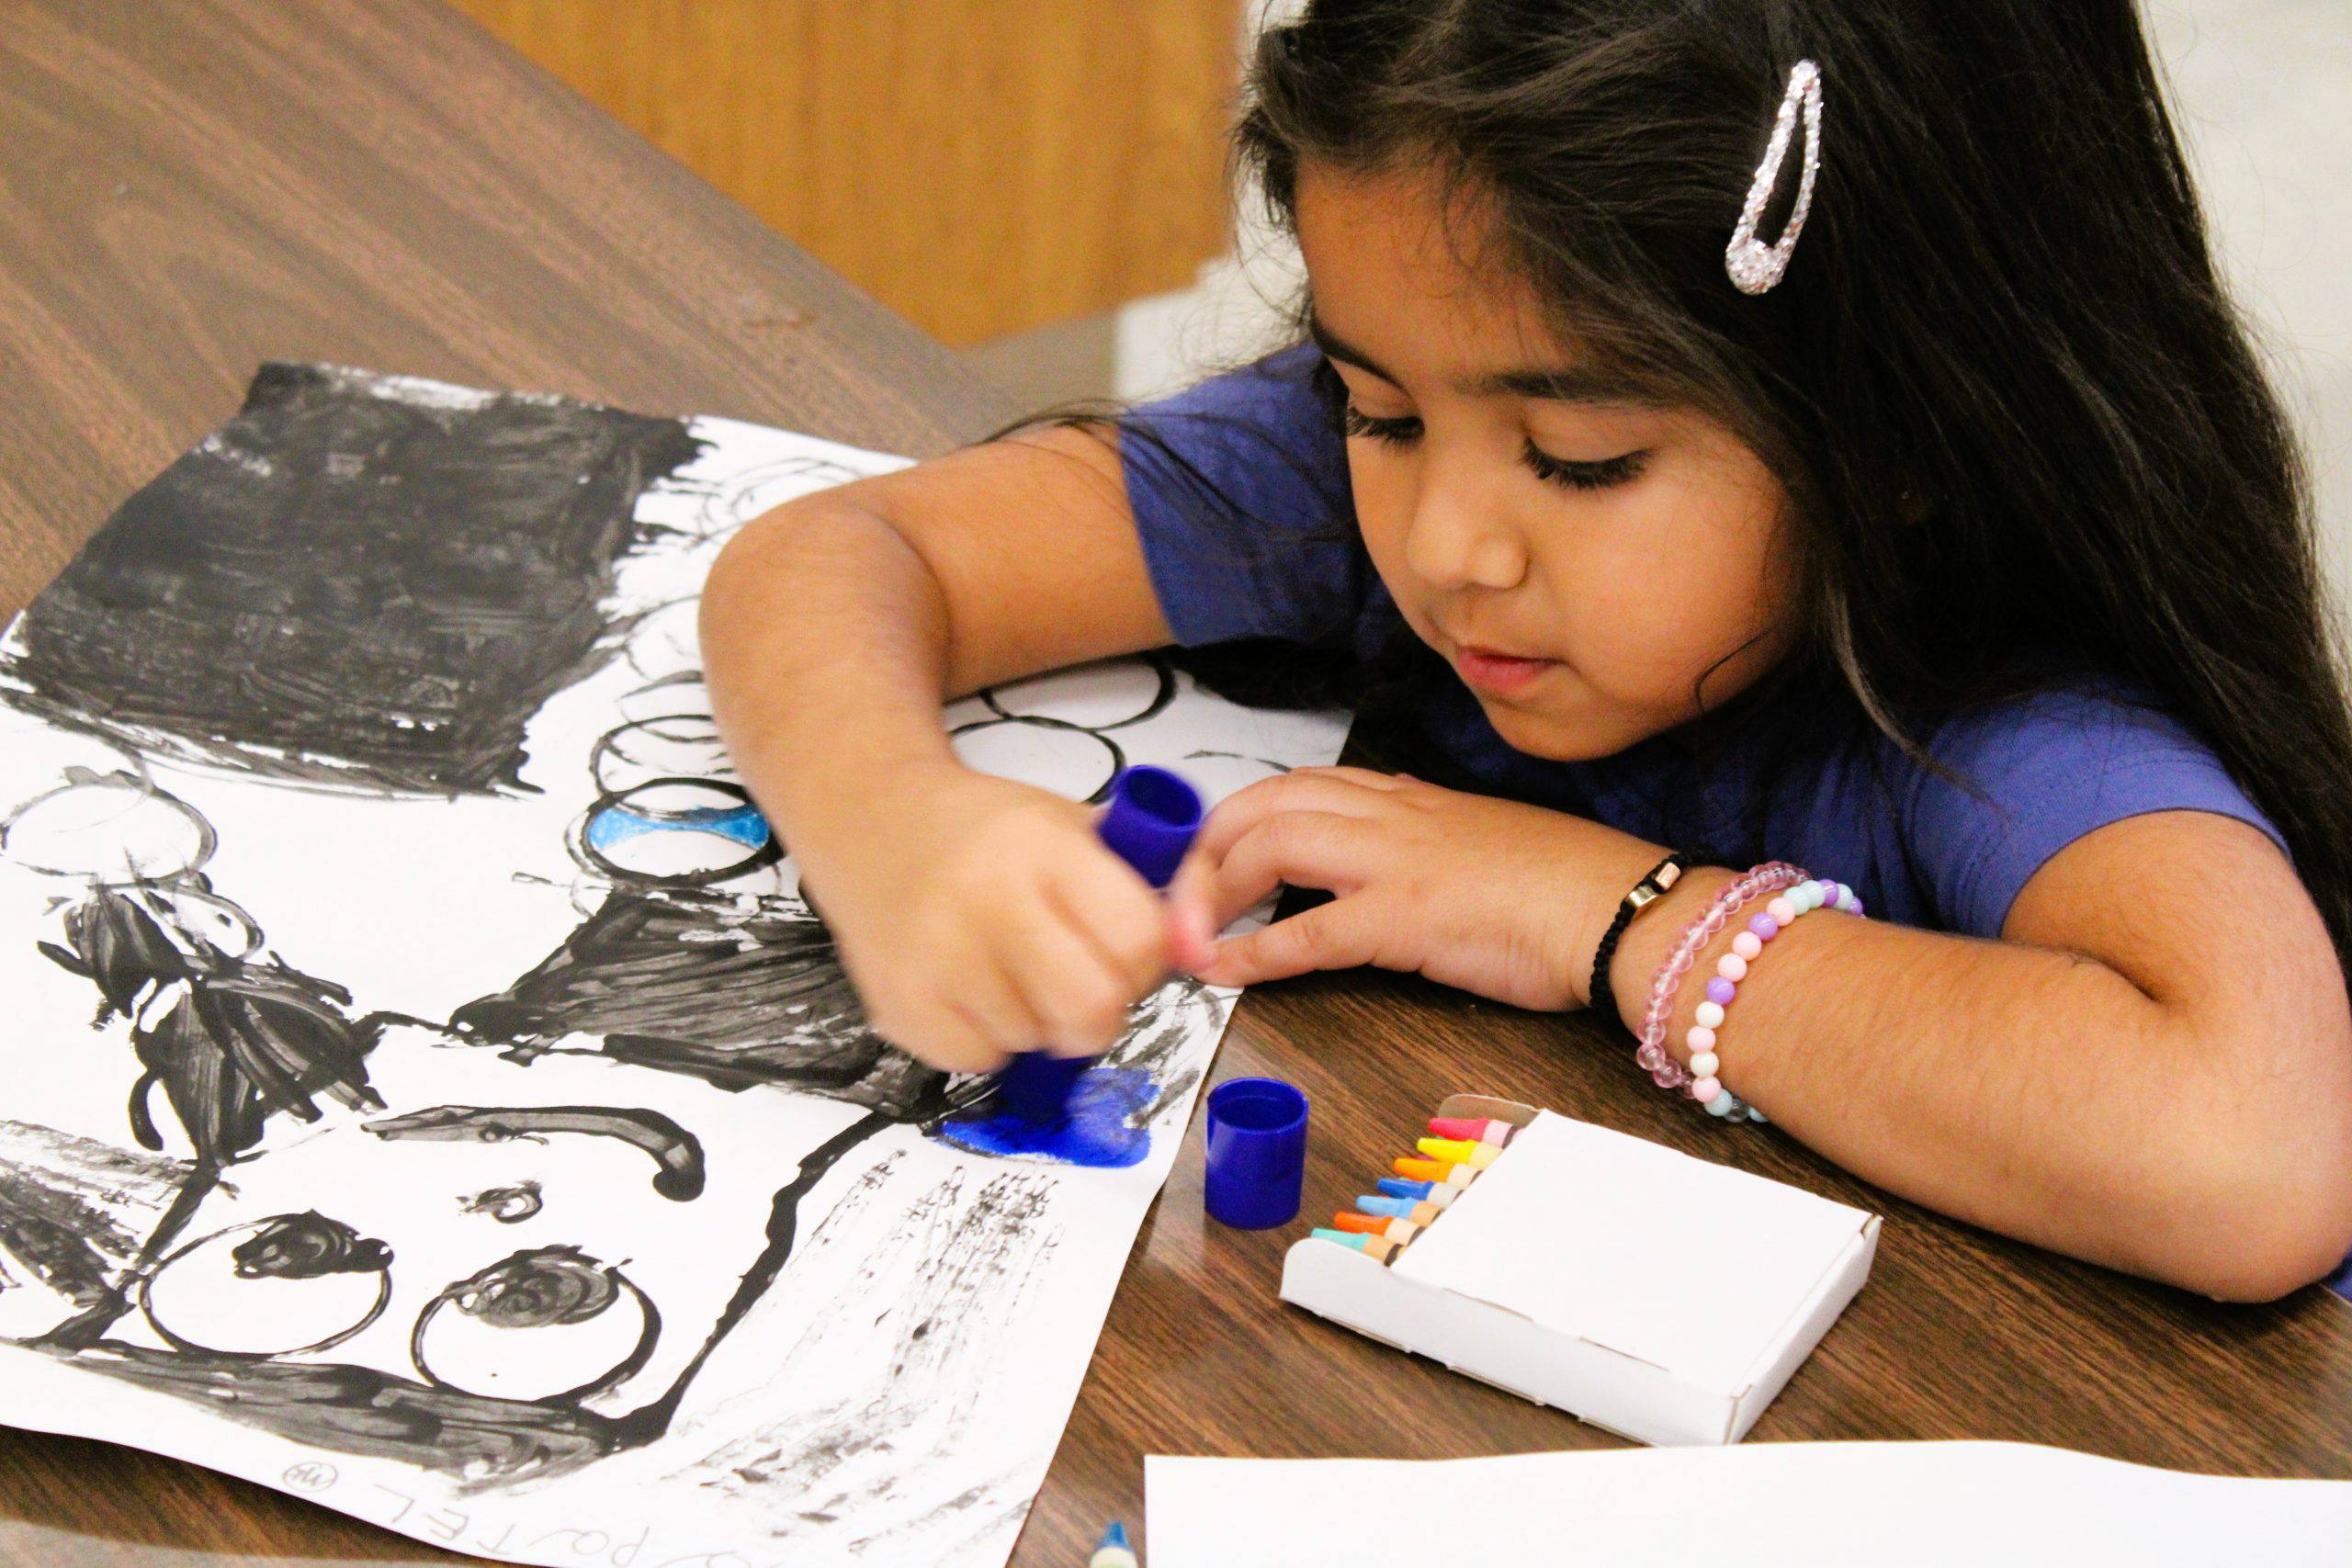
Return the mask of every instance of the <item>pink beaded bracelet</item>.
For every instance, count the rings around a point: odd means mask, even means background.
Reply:
[[[1810,910],[1826,906],[1861,915],[1861,901],[1850,889],[1783,863],[1769,863],[1753,869],[1724,888],[1709,909],[1688,926],[1654,978],[1636,1060],[1662,1089],[1680,1089],[1715,1116],[1732,1122],[1764,1119],[1762,1112],[1738,1100],[1720,1083],[1715,1033],[1750,964],[1782,928]],[[1769,897],[1766,910],[1753,917],[1718,964],[1686,1043],[1693,1056],[1688,1072],[1665,1051],[1665,1039],[1676,996],[1706,946],[1747,906]]]

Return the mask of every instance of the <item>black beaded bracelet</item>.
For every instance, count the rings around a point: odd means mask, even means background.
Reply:
[[[1597,947],[1589,987],[1589,1007],[1607,1021],[1616,1021],[1610,970],[1615,951],[1626,928],[1640,911],[1675,886],[1690,863],[1690,854],[1679,851],[1668,854],[1624,896],[1612,920]]]

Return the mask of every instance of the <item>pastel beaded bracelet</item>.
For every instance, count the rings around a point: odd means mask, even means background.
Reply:
[[[1686,929],[1654,977],[1636,1059],[1662,1089],[1681,1089],[1716,1116],[1728,1121],[1765,1120],[1761,1111],[1737,1100],[1720,1083],[1716,1032],[1751,961],[1761,955],[1763,945],[1803,914],[1825,906],[1860,915],[1862,902],[1849,888],[1781,862],[1757,866],[1723,889],[1710,908]],[[1674,1061],[1664,1047],[1668,1026],[1682,982],[1696,966],[1698,956],[1746,908],[1760,899],[1769,899],[1765,911],[1753,917],[1718,964],[1685,1043],[1693,1054],[1690,1070]]]
[[[1734,940],[1731,952],[1721,957],[1684,1041],[1690,1052],[1688,1093],[1711,1114],[1728,1121],[1764,1120],[1762,1113],[1732,1094],[1719,1080],[1718,1032],[1752,962],[1761,956],[1764,946],[1797,919],[1824,906],[1858,916],[1864,912],[1860,899],[1850,889],[1827,879],[1807,879],[1775,896]]]

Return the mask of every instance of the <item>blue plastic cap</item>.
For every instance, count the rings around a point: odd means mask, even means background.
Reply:
[[[1248,1077],[1228,1080],[1210,1090],[1207,1106],[1204,1203],[1211,1216],[1235,1228],[1265,1230],[1294,1220],[1300,1209],[1309,1103],[1296,1087],[1273,1078]]]
[[[1101,840],[1157,889],[1168,886],[1202,826],[1204,809],[1201,796],[1191,784],[1174,773],[1155,766],[1138,765],[1124,769],[1113,783],[1106,809],[1095,827]]]

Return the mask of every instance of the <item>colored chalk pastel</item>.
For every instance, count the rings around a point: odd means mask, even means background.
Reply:
[[[1416,1146],[1422,1154],[1436,1159],[1464,1164],[1479,1170],[1492,1165],[1503,1151],[1499,1146],[1480,1143],[1428,1137],[1419,1140]]]
[[[1139,1563],[1123,1523],[1114,1521],[1106,1531],[1096,1550],[1089,1560],[1088,1568],[1139,1568]]]
[[[1354,1213],[1340,1213],[1334,1216],[1336,1227],[1350,1234],[1365,1234],[1384,1236],[1401,1242],[1408,1241],[1421,1227],[1411,1219]]]
[[[1366,1256],[1374,1258],[1384,1264],[1391,1263],[1408,1242],[1386,1237],[1367,1235],[1363,1238],[1365,1245],[1362,1249]]]
[[[1411,1180],[1397,1177],[1381,1178],[1377,1184],[1382,1193],[1390,1197],[1433,1204],[1442,1211],[1448,1207],[1461,1196],[1463,1188],[1442,1185],[1422,1180]]]
[[[1486,1143],[1500,1146],[1506,1145],[1516,1129],[1510,1123],[1497,1120],[1432,1117],[1428,1124],[1434,1136],[1468,1142]]]
[[[1466,1187],[1476,1179],[1480,1170],[1472,1166],[1432,1159],[1401,1156],[1394,1161],[1393,1168],[1398,1175],[1418,1180],[1458,1188]]]
[[[1361,1195],[1355,1200],[1357,1209],[1365,1214],[1393,1217],[1410,1217],[1416,1208],[1419,1206],[1422,1201],[1408,1197]]]
[[[1444,1209],[1439,1204],[1426,1200],[1415,1205],[1411,1213],[1404,1217],[1410,1219],[1416,1225],[1425,1228],[1435,1221]]]
[[[1367,1235],[1327,1227],[1316,1227],[1311,1232],[1312,1237],[1336,1243],[1358,1251],[1365,1250],[1366,1243],[1374,1239]]]

